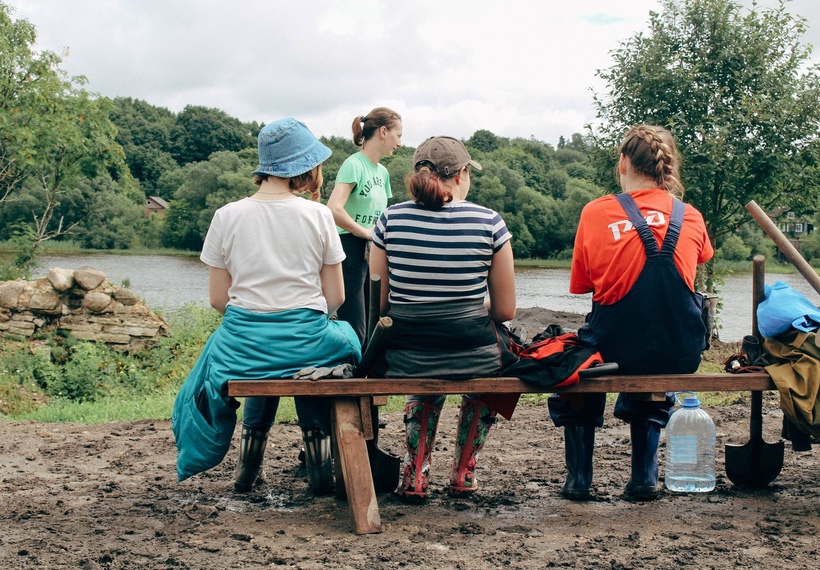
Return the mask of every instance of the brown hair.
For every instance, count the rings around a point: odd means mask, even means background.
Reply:
[[[653,179],[659,188],[682,198],[685,189],[680,181],[680,156],[674,139],[669,131],[660,126],[641,124],[629,130],[625,136],[620,148],[620,152],[629,159],[636,171]]]
[[[450,176],[445,177],[433,171],[429,163],[425,162],[418,165],[414,173],[410,173],[406,176],[405,181],[408,191],[416,203],[420,203],[434,210],[442,208],[444,204],[451,202],[454,199],[451,191],[444,181],[454,177],[458,172],[454,173]]]
[[[372,110],[371,112],[364,116],[354,118],[352,125],[353,139],[356,146],[362,146],[364,142],[370,139],[380,127],[385,126],[388,130],[393,128],[401,119],[399,114],[387,108],[379,107]]]
[[[322,168],[320,164],[312,169],[302,174],[287,179],[290,190],[295,193],[309,193],[309,200],[319,202],[321,197],[321,189],[323,182]],[[261,186],[262,182],[273,176],[266,174],[255,174],[252,180],[255,185]]]

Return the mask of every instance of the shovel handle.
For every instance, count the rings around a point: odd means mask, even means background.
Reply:
[[[765,299],[765,257],[759,254],[753,258],[753,278],[752,297],[753,301],[752,314],[752,334],[760,341],[762,341],[758,326],[757,315],[758,305]],[[750,423],[750,440],[753,446],[762,440],[762,391],[751,391],[751,398]]]
[[[356,369],[355,374],[362,377],[366,376],[369,369],[376,357],[382,349],[386,340],[386,333],[392,325],[392,319],[389,317],[380,317],[376,324],[360,362]]]
[[[369,277],[368,310],[367,311],[367,324],[366,339],[370,339],[374,332],[380,316],[380,303],[381,287],[380,276],[372,273]]]
[[[817,273],[766,214],[753,199],[746,206],[746,208],[752,216],[769,236],[781,251],[798,270],[801,274],[818,294],[820,294],[820,277]]]

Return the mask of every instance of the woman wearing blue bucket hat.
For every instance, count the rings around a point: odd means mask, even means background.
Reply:
[[[364,343],[366,332],[366,294],[368,287],[368,256],[373,228],[392,195],[389,172],[378,160],[392,154],[401,145],[402,123],[399,114],[387,108],[377,107],[365,115],[354,118],[352,125],[353,141],[361,150],[347,158],[339,169],[333,190],[327,204],[332,211],[339,231],[346,256],[343,266],[345,286],[345,302],[337,312],[338,318],[348,322],[352,325],[360,341]]]
[[[253,172],[257,193],[217,209],[210,225],[200,259],[209,266],[210,305],[225,316],[211,337],[176,398],[172,420],[178,451],[177,473],[180,481],[219,464],[228,451],[235,428],[237,401],[227,396],[227,381],[233,379],[286,378],[305,368],[358,363],[362,348],[351,327],[345,322],[328,319],[345,300],[341,264],[344,254],[330,209],[318,202],[322,180],[321,164],[332,154],[302,122],[286,118],[265,126],[258,135],[259,167]],[[274,421],[279,398],[246,398],[234,490],[245,493],[264,480],[262,463],[269,431]],[[295,398],[297,414],[305,443],[308,484],[318,494],[329,492],[334,485],[330,452],[329,408],[324,398]],[[297,195],[308,194],[307,200]]]

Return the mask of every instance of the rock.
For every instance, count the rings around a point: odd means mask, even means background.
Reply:
[[[120,288],[114,292],[114,298],[119,302],[127,306],[133,306],[139,302],[139,298],[137,294],[132,289],[126,288]]]
[[[47,277],[54,289],[61,292],[69,289],[74,286],[74,271],[72,270],[54,267],[48,271]]]
[[[0,283],[0,337],[20,339],[31,339],[39,330],[52,328],[71,333],[75,338],[104,343],[117,349],[133,351],[142,349],[153,344],[159,337],[167,332],[168,324],[162,317],[156,315],[140,301],[136,293],[132,289],[116,287],[106,280],[104,273],[88,266],[75,271],[56,268],[49,270],[48,276],[32,282],[20,281]]]
[[[8,309],[16,309],[18,306],[18,300],[25,287],[26,283],[22,281],[10,281],[8,282],[0,283],[0,307]]]
[[[60,310],[60,298],[57,292],[50,285],[48,288],[42,287],[37,287],[29,302],[29,309],[36,311],[51,312]]]
[[[104,311],[108,306],[112,299],[109,295],[99,292],[91,291],[83,297],[82,307],[92,312],[97,313]]]
[[[83,267],[74,271],[73,274],[74,279],[77,284],[86,291],[90,291],[95,289],[104,282],[106,277],[104,273],[91,267]]]

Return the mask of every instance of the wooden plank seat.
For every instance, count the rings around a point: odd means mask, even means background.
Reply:
[[[229,382],[228,393],[234,397],[261,396],[328,396],[334,399],[332,418],[334,463],[336,467],[337,485],[344,490],[356,532],[360,534],[381,532],[381,525],[371,465],[368,454],[367,440],[372,440],[379,427],[373,425],[371,410],[373,396],[406,395],[410,394],[429,395],[475,393],[493,394],[524,393],[650,393],[685,391],[711,391],[722,392],[750,391],[754,394],[777,389],[766,372],[739,374],[720,373],[716,374],[655,375],[628,376],[617,375],[583,379],[575,385],[554,389],[546,388],[525,382],[517,378],[477,378],[459,381],[435,379],[392,379],[362,378],[309,380],[275,379]],[[753,400],[752,413],[760,415],[760,408],[755,409]]]
[[[680,391],[751,391],[776,389],[769,375],[763,372],[738,374],[721,373],[715,374],[647,375],[630,376],[616,375],[584,379],[575,385],[559,388],[545,388],[513,377],[477,378],[458,381],[422,378],[385,379],[373,378],[363,378],[307,380],[285,379],[230,381],[229,386],[229,395],[237,397],[254,396],[335,396],[406,395],[410,394],[431,395],[473,393],[503,394],[508,393],[650,393]]]

